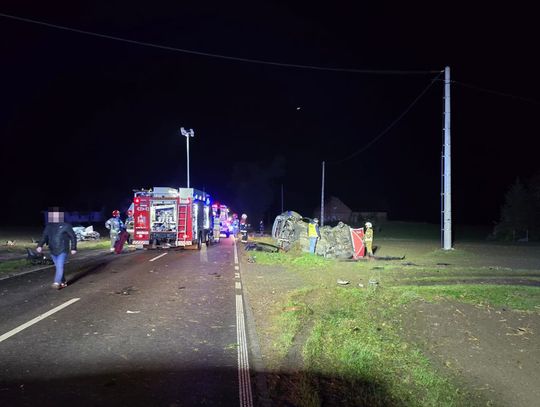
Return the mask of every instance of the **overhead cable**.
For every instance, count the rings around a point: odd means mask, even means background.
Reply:
[[[487,93],[519,100],[531,103],[540,104],[540,102],[536,100],[515,95],[502,92],[495,90],[484,88],[479,86],[458,81],[451,80],[451,84],[452,83],[482,92]]]
[[[427,92],[442,74],[444,72],[439,72],[439,74],[433,79],[431,81],[406,109],[379,134],[361,148],[357,150],[351,154],[340,160],[332,163],[335,164],[341,164],[353,158],[361,153],[365,151],[379,140],[391,130],[416,104]]]
[[[128,43],[136,45],[176,52],[226,60],[256,64],[268,65],[287,68],[305,69],[321,71],[342,72],[365,74],[396,75],[413,75],[430,74],[440,72],[439,70],[383,70],[361,69],[337,67],[329,67],[310,65],[295,64],[231,56],[230,55],[216,54],[194,50],[180,48],[153,43],[140,41],[88,31],[27,18],[1,13],[1,17],[48,27],[106,39]]]

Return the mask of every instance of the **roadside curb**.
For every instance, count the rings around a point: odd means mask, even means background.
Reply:
[[[256,329],[254,316],[243,282],[242,284],[242,295],[245,306],[245,315],[247,332],[249,339],[251,356],[252,354],[253,369],[256,376],[255,381],[255,385],[258,397],[258,405],[265,407],[273,405],[268,392],[267,381],[267,372],[266,367],[263,361]],[[241,270],[247,265],[242,265]],[[239,258],[243,258],[240,254]]]

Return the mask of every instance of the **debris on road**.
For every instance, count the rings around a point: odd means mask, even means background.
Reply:
[[[27,260],[30,264],[35,265],[50,265],[54,264],[52,260],[41,253],[38,253],[32,249],[28,248],[26,248],[27,254]]]
[[[280,248],[279,246],[261,242],[253,241],[254,242],[250,242],[245,245],[245,250],[248,251],[259,251],[266,252],[275,253],[279,252]]]
[[[347,280],[338,279],[337,282],[337,284],[342,285],[347,285],[351,282]]]
[[[133,311],[127,310],[126,313],[131,314],[137,314],[141,312],[142,311]]]

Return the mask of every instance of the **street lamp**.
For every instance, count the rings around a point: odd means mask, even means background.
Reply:
[[[189,164],[189,141],[190,137],[194,137],[194,130],[192,129],[187,130],[183,128],[182,126],[180,130],[182,135],[186,137],[186,142],[187,150],[186,148],[187,156],[187,188],[191,187],[190,186]]]

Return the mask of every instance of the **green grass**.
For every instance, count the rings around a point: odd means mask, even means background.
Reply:
[[[265,265],[279,265],[286,266],[297,269],[304,269],[323,268],[335,263],[333,260],[324,259],[323,257],[314,255],[309,253],[289,253],[281,252],[275,253],[257,252],[253,252],[252,256],[258,264]]]
[[[11,260],[1,261],[0,264],[0,274],[5,273],[7,273],[17,271],[27,268],[31,267],[30,263],[28,263],[26,259],[18,259],[16,260]]]
[[[278,359],[283,359],[293,344],[295,337],[301,329],[303,325],[309,318],[312,313],[311,309],[304,303],[300,300],[303,296],[311,291],[311,289],[302,289],[290,294],[278,311],[275,323],[276,328],[274,344],[274,350]]]
[[[278,311],[271,322],[275,349],[283,364],[295,348],[301,347],[304,364],[302,371],[276,389],[287,394],[283,397],[293,405],[360,405],[455,406],[468,405],[468,394],[459,390],[454,381],[453,372],[434,367],[416,346],[400,336],[406,328],[401,319],[404,305],[419,300],[436,302],[448,299],[475,305],[505,307],[516,310],[535,311],[540,310],[540,287],[532,286],[488,284],[498,278],[510,283],[515,279],[525,279],[536,283],[540,278],[540,271],[534,264],[538,256],[533,247],[509,247],[479,242],[460,246],[452,251],[441,251],[438,240],[438,230],[429,225],[416,225],[412,230],[410,225],[394,223],[374,237],[381,250],[380,255],[407,255],[406,261],[375,261],[341,262],[295,251],[284,253],[251,253],[257,264],[282,267],[304,283],[304,288],[282,296],[282,301],[275,306]],[[365,286],[372,277],[380,282],[380,289],[359,289],[357,285],[361,281]],[[336,287],[336,279],[350,279],[351,285],[344,287]],[[473,279],[482,279],[483,284],[474,283]]]
[[[335,402],[347,406],[364,405],[377,406],[402,404],[409,406],[455,406],[463,404],[463,397],[449,379],[441,376],[421,353],[399,338],[399,322],[396,318],[399,310],[396,293],[386,294],[380,291],[338,289],[318,290],[316,301],[302,304],[300,293],[296,293],[297,304],[313,310],[315,324],[303,348],[304,371],[309,380],[310,385],[303,384],[303,394],[296,394],[298,405],[304,405],[301,400],[312,392],[330,404],[328,397],[339,397]],[[291,331],[282,336],[293,337],[301,325],[297,324],[281,325],[282,329]]]
[[[400,294],[401,302],[408,302],[408,301],[421,298],[430,301],[437,301],[443,298],[449,298],[466,303],[488,305],[503,307],[507,307],[517,310],[532,311],[540,308],[540,287],[534,286],[490,285],[436,285],[432,286],[407,286],[391,287],[388,289]]]
[[[95,241],[88,241],[78,242],[77,245],[78,250],[83,250],[102,249],[106,249],[110,248],[110,240],[108,239],[102,238],[102,239]]]

